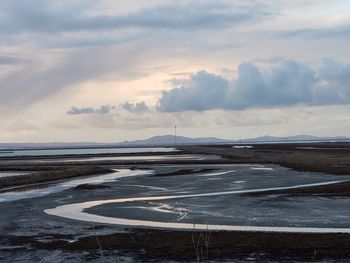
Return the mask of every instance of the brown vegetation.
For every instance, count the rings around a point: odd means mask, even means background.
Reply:
[[[0,177],[0,188],[19,186],[36,184],[76,177],[97,174],[101,174],[105,173],[110,172],[110,170],[94,165],[90,165],[86,166],[73,166],[53,167],[49,167],[45,166],[45,169],[37,171],[27,175],[12,176],[6,177]],[[31,170],[35,167],[30,167]]]
[[[322,144],[314,143],[312,144],[268,144],[254,145],[254,148],[234,149],[232,145],[212,146],[187,146],[181,147],[182,149],[192,153],[201,154],[215,154],[230,159],[234,163],[266,163],[275,164],[301,171],[320,172],[339,175],[350,175],[350,144],[346,143],[334,143]]]
[[[243,259],[249,257],[258,260],[270,259],[279,260],[299,260],[308,261],[333,259],[331,260],[350,258],[350,235],[346,234],[324,234],[282,233],[254,232],[241,232],[215,231],[210,233],[210,241],[207,247],[207,258],[212,260]],[[57,235],[51,238],[51,242],[48,241],[49,237],[45,237],[45,242],[37,241],[43,238],[35,237],[21,236],[0,237],[4,241],[9,244],[18,246],[25,245],[29,245],[34,249],[57,249],[77,251],[95,251],[97,257],[101,248],[107,253],[113,251],[119,251],[131,253],[142,260],[157,260],[158,262],[162,260],[196,260],[197,256],[196,251],[193,246],[193,239],[197,239],[203,232],[179,231],[168,231],[139,229],[131,232],[125,232],[108,235],[97,236],[93,235],[82,238],[74,242],[64,241],[74,239],[69,236],[61,236]],[[97,237],[99,242],[95,241]]]
[[[329,185],[300,188],[293,189],[279,190],[261,192],[251,193],[247,195],[254,196],[262,196],[274,194],[280,194],[297,196],[310,195],[326,196],[331,197],[342,197],[340,196],[346,197],[344,196],[349,197],[350,195],[350,182],[340,182],[342,183],[331,184]]]

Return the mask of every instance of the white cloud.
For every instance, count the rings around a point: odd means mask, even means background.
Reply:
[[[252,63],[244,63],[239,66],[237,78],[231,82],[223,77],[202,71],[191,76],[187,85],[176,87],[163,92],[158,102],[158,110],[165,112],[190,111],[199,111],[216,109],[237,110],[241,110],[249,108],[267,108],[284,106],[303,105],[326,105],[350,103],[350,64],[343,63],[332,59],[326,59],[320,68],[316,70],[305,64],[294,60],[286,59],[279,62],[271,68],[267,69],[262,69]]]

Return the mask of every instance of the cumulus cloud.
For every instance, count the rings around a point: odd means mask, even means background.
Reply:
[[[244,63],[239,66],[238,73],[238,78],[233,82],[229,92],[225,97],[225,107],[231,109],[243,109],[253,107],[269,107],[291,105],[310,102],[312,99],[312,88],[316,80],[315,72],[306,65],[293,60],[282,60],[276,67],[266,70],[261,69],[252,63]]]
[[[185,30],[229,27],[243,23],[257,21],[272,15],[263,5],[254,4],[237,5],[229,4],[224,1],[213,1],[184,2],[159,5],[142,9],[126,14],[92,14],[91,10],[94,6],[93,1],[65,1],[61,2],[38,0],[32,1],[30,5],[24,0],[15,1],[9,0],[5,0],[0,3],[0,14],[1,19],[0,27],[0,31],[9,33],[29,31],[36,32],[47,32],[84,31],[111,30],[123,28],[150,28],[181,29]]]
[[[158,110],[166,112],[171,112],[191,110],[195,110],[199,111],[204,110],[208,110],[222,107],[223,100],[223,96],[229,92],[229,81],[220,76],[202,71],[190,76],[190,80],[187,86],[176,87],[168,91],[163,91],[158,103]]]
[[[112,110],[116,108],[114,106],[106,105],[101,105],[100,108],[91,108],[93,107],[80,108],[73,106],[68,112],[67,110],[67,114],[71,115],[90,114],[109,114],[111,111]]]
[[[326,105],[350,103],[350,64],[345,63],[330,59],[325,59],[319,69],[315,70],[306,64],[294,60],[286,59],[281,61],[271,68],[267,69],[263,69],[252,63],[244,63],[239,66],[238,71],[238,75],[235,80],[230,81],[221,76],[201,71],[191,76],[187,85],[173,88],[162,92],[158,102],[157,109],[163,112],[196,111],[200,111],[216,109],[237,110],[241,110],[249,108],[269,108],[282,106],[305,105]]]
[[[145,102],[143,100],[142,102],[134,103],[136,104],[132,103],[126,102],[121,105],[121,107],[122,109],[131,113],[144,113],[149,111],[149,109]]]

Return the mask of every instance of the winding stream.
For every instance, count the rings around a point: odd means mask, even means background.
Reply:
[[[130,219],[102,216],[85,212],[86,209],[106,204],[117,203],[123,203],[141,201],[153,201],[179,199],[197,197],[204,197],[224,195],[241,194],[277,190],[282,190],[293,189],[316,186],[328,185],[343,182],[338,180],[319,183],[304,184],[292,186],[255,189],[205,193],[181,195],[157,196],[138,197],[91,201],[86,202],[69,204],[50,209],[46,209],[45,213],[52,215],[76,220],[99,223],[139,227],[159,228],[185,230],[213,230],[236,231],[253,231],[276,232],[310,233],[350,233],[350,228],[331,228],[297,227],[285,227],[263,226],[249,226],[227,225],[203,224],[198,224],[175,222],[166,222]]]
[[[19,189],[2,193],[0,193],[0,202],[15,201],[19,200],[32,198],[45,196],[49,194],[57,193],[77,186],[83,184],[101,184],[107,182],[113,181],[120,178],[132,176],[138,176],[136,175],[151,173],[148,171],[133,171],[129,169],[117,169],[119,170],[111,169],[115,171],[113,172],[102,175],[92,176],[79,179],[74,179],[48,186],[42,187],[39,186],[34,189],[24,190]]]

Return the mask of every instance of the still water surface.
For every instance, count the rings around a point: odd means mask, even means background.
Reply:
[[[69,149],[50,149],[28,150],[18,150],[10,152],[9,151],[3,152],[0,151],[0,157],[19,156],[34,156],[57,155],[67,155],[96,154],[100,154],[123,153],[135,153],[158,152],[172,152],[177,150],[175,148],[159,147],[147,147],[143,148],[98,148],[90,149],[92,148]]]

